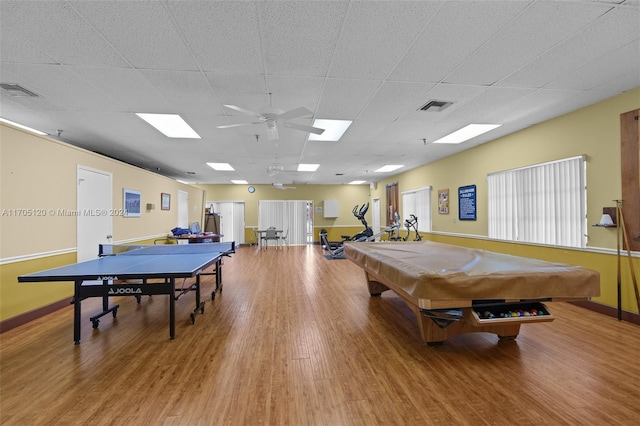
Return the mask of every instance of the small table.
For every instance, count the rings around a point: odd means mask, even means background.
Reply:
[[[256,230],[256,231],[258,238],[258,249],[261,250],[262,248],[262,243],[263,235],[267,233],[267,229],[263,229],[265,230]],[[278,238],[280,238],[283,232],[284,231],[280,229],[276,229],[275,231]]]

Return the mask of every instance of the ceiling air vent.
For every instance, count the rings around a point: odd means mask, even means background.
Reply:
[[[438,112],[443,110],[449,106],[452,105],[453,102],[434,100],[432,100],[427,103],[418,109],[420,111],[425,111]]]
[[[0,83],[0,87],[3,91],[5,93],[12,97],[38,97],[37,94],[26,89],[17,84]]]

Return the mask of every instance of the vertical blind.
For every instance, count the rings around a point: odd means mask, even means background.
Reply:
[[[431,231],[431,187],[422,188],[403,192],[402,197],[403,213],[404,217],[401,221],[400,226],[404,226],[405,220],[410,218],[411,213],[418,218],[418,230],[427,232]]]
[[[244,233],[245,223],[244,219],[245,207],[244,202],[236,201],[218,201],[214,202],[206,202],[207,206],[213,205],[215,212],[220,215],[220,231],[223,236],[221,240],[224,241],[234,241],[238,244],[243,244],[245,241]]]
[[[488,192],[488,233],[490,238],[575,247],[586,247],[586,163],[583,156],[579,156],[523,168],[494,173],[487,176]]]
[[[259,204],[258,225],[259,229],[265,229],[271,226],[281,229],[286,233],[288,229],[288,234],[287,243],[294,244],[307,244],[307,229],[306,227],[308,214],[307,210],[308,202],[303,200],[260,200]]]

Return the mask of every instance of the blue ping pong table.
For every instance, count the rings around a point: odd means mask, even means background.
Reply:
[[[24,275],[18,277],[18,282],[51,282],[74,281],[74,344],[80,344],[81,300],[91,297],[103,297],[103,311],[91,317],[93,328],[98,328],[99,318],[110,313],[116,318],[118,305],[109,306],[108,298],[115,296],[135,296],[139,302],[142,295],[153,295],[164,294],[169,295],[170,311],[170,338],[175,339],[175,300],[187,292],[194,291],[196,306],[190,315],[193,324],[197,312],[204,313],[204,303],[200,299],[200,275],[216,275],[216,286],[211,295],[215,300],[215,293],[222,290],[222,258],[235,252],[235,242],[225,242],[184,245],[99,245],[99,258],[74,264]],[[176,279],[195,278],[195,283],[183,288],[176,287]],[[162,279],[162,282],[147,282],[151,279]],[[205,272],[210,267],[214,268],[212,272]]]

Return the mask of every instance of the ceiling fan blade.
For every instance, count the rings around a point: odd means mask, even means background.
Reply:
[[[283,122],[283,126],[294,129],[303,131],[320,135],[324,132],[324,129],[293,123],[287,122]]]
[[[225,104],[224,107],[243,113],[249,115],[259,118],[263,118],[261,115],[255,112],[239,107],[238,106]]]
[[[252,122],[248,123],[242,123],[226,125],[219,125],[215,127],[220,129],[227,128],[231,128],[244,126],[258,124],[263,124],[263,122]]]
[[[313,114],[312,111],[311,111],[304,107],[299,107],[292,110],[288,111],[287,111],[279,115],[278,114],[277,120],[278,120],[282,121]]]

